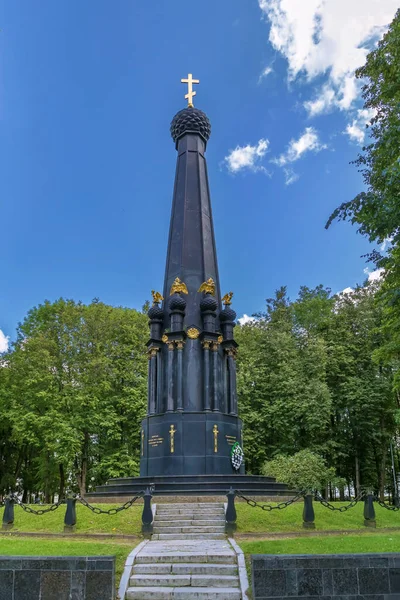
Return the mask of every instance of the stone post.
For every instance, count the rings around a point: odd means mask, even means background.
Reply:
[[[372,528],[376,528],[376,520],[374,504],[374,498],[372,494],[368,493],[364,499],[364,526]]]
[[[5,506],[2,521],[2,530],[9,530],[13,528],[14,520],[14,500],[11,495],[5,499]]]
[[[142,515],[142,532],[145,537],[149,538],[153,531],[153,515],[151,503],[152,498],[152,494],[150,488],[146,488],[145,495],[144,493],[143,499],[144,503]]]
[[[304,497],[303,520],[303,528],[315,529],[315,516],[313,504],[313,493],[307,493]]]
[[[225,516],[225,533],[228,535],[232,535],[236,530],[237,524],[236,526],[237,515],[235,505],[235,492],[232,487],[227,494],[227,501],[228,499],[227,506]]]
[[[75,531],[76,521],[77,521],[76,516],[76,499],[72,497],[68,497],[66,501],[67,505],[66,510],[64,521],[64,533],[71,533]]]

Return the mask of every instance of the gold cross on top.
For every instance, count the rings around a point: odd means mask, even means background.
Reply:
[[[185,96],[185,99],[189,100],[188,101],[188,107],[193,107],[193,98],[196,94],[196,91],[193,91],[192,84],[199,84],[200,82],[199,80],[195,79],[193,79],[192,74],[189,73],[187,79],[181,79],[182,84],[183,83],[187,83],[188,85],[188,92]]]

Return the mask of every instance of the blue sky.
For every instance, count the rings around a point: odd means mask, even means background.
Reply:
[[[200,80],[194,104],[206,112],[213,126],[207,154],[222,290],[235,292],[234,306],[239,315],[261,311],[276,288],[284,284],[294,298],[300,285],[315,286],[321,283],[337,291],[365,280],[363,255],[370,247],[349,224],[337,224],[325,232],[325,222],[336,205],[353,197],[362,187],[361,177],[349,162],[357,156],[368,115],[364,113],[353,73],[394,15],[397,3],[392,0],[222,0],[185,1],[79,0],[18,0],[0,5],[0,163],[1,177],[0,330],[12,340],[17,324],[32,306],[61,296],[89,302],[96,296],[107,303],[140,308],[153,288],[162,289],[176,155],[169,133],[170,120],[185,104],[184,87],[179,80],[190,72]]]

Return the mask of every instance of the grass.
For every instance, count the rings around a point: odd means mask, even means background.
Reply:
[[[80,539],[69,539],[63,538],[52,540],[37,537],[33,538],[17,538],[2,536],[0,539],[0,555],[8,555],[61,556],[85,556],[116,555],[116,583],[118,587],[126,559],[128,555],[137,543],[121,540],[116,540],[103,542],[99,541],[94,542]]]
[[[141,517],[143,505],[133,506],[114,515],[95,514],[83,505],[76,503],[76,509],[77,515],[76,534],[93,533],[121,534],[140,535],[141,531]],[[20,506],[15,506],[14,519],[14,527],[12,531],[21,532],[58,533],[62,533],[64,528],[64,521],[66,505],[63,505],[55,511],[40,516],[27,513]],[[96,504],[102,509],[106,510],[120,506],[116,504]],[[46,506],[30,505],[33,509],[38,510]],[[0,511],[1,518],[4,511]]]
[[[302,523],[303,502],[293,504],[282,510],[274,510],[267,512],[259,508],[250,506],[242,502],[236,502],[237,518],[237,533],[252,533],[279,532],[283,533],[304,531]],[[327,531],[332,530],[350,530],[364,529],[363,503],[359,502],[355,507],[343,513],[331,511],[314,501],[315,517],[315,524],[318,531],[323,530]],[[394,512],[381,507],[375,503],[377,528],[400,527],[400,511]],[[334,506],[341,506],[347,504],[336,502]]]
[[[337,535],[273,540],[247,541],[240,540],[238,543],[246,555],[255,554],[327,554],[389,552],[400,552],[400,533],[392,532],[384,534],[380,532],[375,534],[371,532],[363,535],[343,534]]]

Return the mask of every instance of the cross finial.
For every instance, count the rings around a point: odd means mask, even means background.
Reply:
[[[192,74],[189,73],[187,79],[181,79],[182,84],[183,83],[187,83],[188,85],[188,92],[185,96],[185,99],[189,100],[188,101],[188,107],[193,107],[193,98],[196,94],[196,91],[193,91],[192,84],[199,84],[200,82],[199,80],[195,79],[193,79]]]

